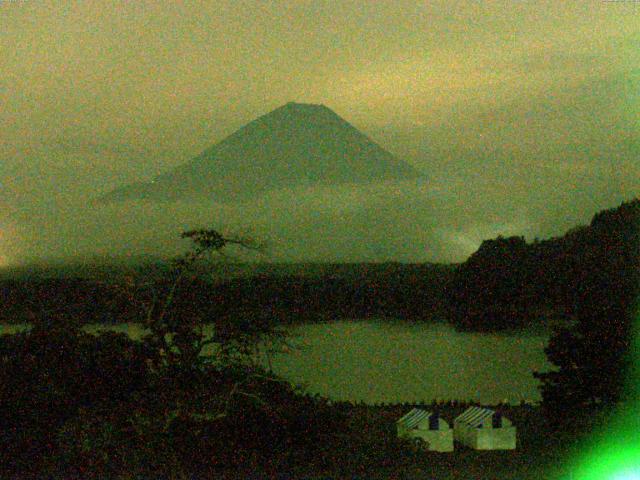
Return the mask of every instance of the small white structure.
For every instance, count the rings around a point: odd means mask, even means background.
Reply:
[[[425,448],[432,451],[445,452],[449,452],[453,451],[453,432],[447,422],[434,413],[415,408],[396,421],[397,434],[399,438],[420,439],[425,443]]]
[[[516,448],[516,429],[509,420],[504,417],[499,413],[487,408],[477,407],[470,407],[463,413],[454,420],[454,440],[477,450],[507,450]]]

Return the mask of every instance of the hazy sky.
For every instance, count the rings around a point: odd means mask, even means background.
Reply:
[[[153,250],[153,237],[196,222],[250,232],[272,240],[279,250],[295,258],[461,260],[483,240],[499,233],[542,237],[559,234],[576,223],[586,223],[594,212],[640,194],[640,3],[631,1],[317,1],[219,0],[207,2],[13,0],[0,3],[0,262],[19,262],[31,257]],[[247,122],[289,101],[324,103],[391,152],[428,174],[430,185],[389,184],[357,189],[315,189],[274,193],[249,204],[224,206],[174,204],[162,207],[140,204],[86,210],[86,201],[125,183],[146,180],[187,160]]]

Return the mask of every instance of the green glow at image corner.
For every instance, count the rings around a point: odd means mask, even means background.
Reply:
[[[627,471],[621,472],[613,477],[612,476],[612,480],[640,480],[640,470],[636,469],[633,469],[633,471]]]
[[[640,480],[640,446],[619,445],[618,448],[605,449],[604,451],[593,451],[573,473],[569,476],[569,480]]]
[[[619,416],[609,428],[597,435],[591,444],[577,461],[573,470],[566,480],[640,480],[640,316],[640,309],[637,309],[636,322],[636,328],[632,350],[634,362],[628,385],[633,400],[626,408],[618,412]]]

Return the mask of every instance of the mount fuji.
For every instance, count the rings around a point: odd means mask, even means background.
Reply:
[[[116,189],[97,199],[102,203],[144,199],[156,201],[167,201],[188,197],[207,197],[217,202],[224,203],[247,199],[274,189],[316,185],[336,185],[369,183],[383,181],[421,179],[425,176],[409,164],[393,156],[326,106],[290,102],[254,120],[191,160],[147,182],[134,183]]]

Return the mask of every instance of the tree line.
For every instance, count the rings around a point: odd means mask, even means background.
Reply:
[[[597,213],[588,226],[576,227],[560,237],[527,243],[522,236],[502,237],[483,241],[479,249],[455,270],[446,294],[450,319],[459,329],[490,330],[527,326],[543,315],[561,317],[572,320],[583,314],[585,305],[596,302],[591,296],[598,294],[600,303],[615,302],[620,289],[633,293],[634,268],[637,264],[637,229],[639,201],[635,200],[615,208]]]
[[[197,271],[182,281],[171,309],[177,315],[190,315],[194,312],[206,312],[211,316],[230,316],[259,315],[263,312],[278,316],[283,323],[347,318],[387,317],[415,320],[426,320],[444,312],[446,300],[444,287],[454,269],[448,265],[422,264],[394,264],[364,265],[352,264],[311,275],[262,273],[231,278],[208,275],[206,271]],[[74,317],[85,323],[101,323],[112,324],[133,322],[140,318],[146,305],[172,287],[166,275],[151,276],[142,274],[123,274],[104,280],[77,277],[65,278],[34,278],[6,279],[0,282],[0,323],[35,323],[44,314],[55,311]]]

